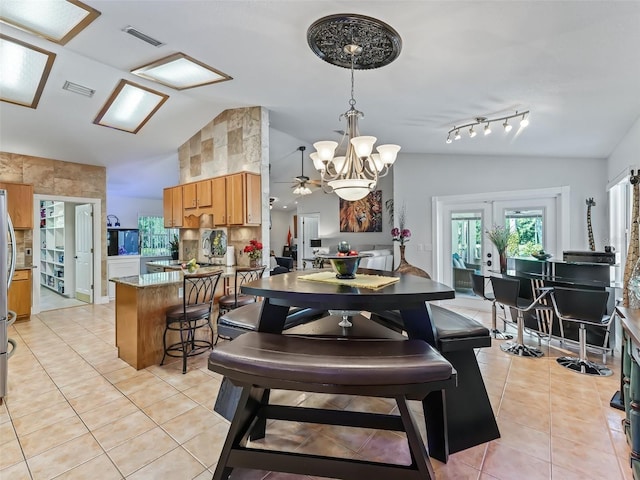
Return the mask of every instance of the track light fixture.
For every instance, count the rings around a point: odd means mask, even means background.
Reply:
[[[120,222],[117,216],[109,214],[106,218],[107,218],[107,227],[113,227],[111,226],[120,227]],[[113,224],[111,223],[114,222]]]
[[[474,127],[484,124],[484,136],[488,135],[492,133],[491,123],[504,121],[503,126],[505,133],[509,133],[512,129],[513,125],[509,123],[510,119],[520,118],[520,129],[527,127],[529,124],[529,120],[528,116],[530,112],[528,109],[527,111],[521,112],[516,111],[514,114],[490,119],[486,117],[476,117],[474,122],[472,122],[459,126],[455,126],[448,131],[446,142],[448,144],[452,143],[452,135],[454,140],[459,140],[461,137],[460,130],[462,129],[469,128],[469,135],[471,138],[475,137],[477,133]]]

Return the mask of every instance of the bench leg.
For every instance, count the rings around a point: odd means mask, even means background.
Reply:
[[[213,480],[227,480],[234,469],[227,466],[228,460],[232,449],[239,446],[245,447],[247,443],[251,427],[258,411],[262,407],[261,403],[264,396],[264,389],[256,387],[243,387],[237,409],[234,416],[214,473]]]
[[[414,418],[409,408],[405,397],[396,397],[396,401],[398,406],[409,446],[409,449],[411,453],[412,459],[420,473],[420,477],[426,479],[433,479],[435,480],[436,476],[418,429]]]

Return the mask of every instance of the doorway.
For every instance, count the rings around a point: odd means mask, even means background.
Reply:
[[[309,214],[298,214],[298,220],[300,223],[298,230],[301,234],[298,244],[298,268],[301,269],[303,264],[303,259],[314,259],[314,247],[312,247],[310,241],[318,238],[320,215],[319,213],[311,213]]]
[[[471,269],[487,276],[496,268],[497,252],[492,244],[488,240],[485,232],[494,224],[509,225],[516,229],[521,224],[539,225],[539,230],[532,233],[532,237],[540,241],[543,248],[557,258],[561,258],[562,251],[568,248],[567,244],[569,237],[569,222],[563,222],[562,218],[568,218],[569,206],[569,187],[554,188],[513,192],[499,192],[480,194],[434,197],[435,212],[434,219],[434,278],[448,285],[463,284],[455,281],[454,275],[463,273],[454,269],[454,254],[471,259]],[[512,256],[525,254],[527,246],[516,245]],[[525,243],[529,243],[528,236]],[[459,264],[455,268],[462,268]]]
[[[100,285],[101,273],[100,262],[101,250],[99,241],[94,242],[94,238],[100,238],[101,223],[99,216],[94,216],[93,211],[100,211],[101,199],[42,195],[36,194],[34,198],[34,223],[40,227],[33,230],[33,259],[34,271],[32,289],[32,313],[43,311],[82,305],[94,302],[94,285]]]

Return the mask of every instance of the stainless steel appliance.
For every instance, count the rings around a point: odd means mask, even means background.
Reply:
[[[602,264],[615,265],[615,253],[610,251],[609,252],[589,251],[563,251],[563,259],[565,262],[582,263],[598,263]]]
[[[8,338],[8,327],[16,320],[16,313],[8,310],[8,290],[15,270],[16,252],[15,233],[7,209],[7,192],[4,190],[0,190],[0,229],[2,242],[0,244],[0,405],[7,393],[8,366],[9,357],[15,352],[16,344],[14,340]]]

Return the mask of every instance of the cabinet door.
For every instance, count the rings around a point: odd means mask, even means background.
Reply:
[[[246,222],[244,223],[257,225],[261,224],[262,214],[261,181],[260,176],[254,174],[246,173],[246,190],[245,195],[246,207]]]
[[[163,204],[164,228],[173,228],[173,188],[163,188]]]
[[[184,215],[183,210],[183,189],[179,186],[173,187],[172,200],[172,207],[173,227],[179,227],[183,226],[183,219]]]
[[[213,219],[214,225],[224,225],[227,223],[226,196],[226,177],[219,177],[211,179],[212,189],[212,203]]]
[[[236,174],[227,176],[227,181],[226,185],[227,189],[227,224],[232,225],[240,225],[244,223],[244,201],[243,174]]]
[[[184,210],[189,210],[196,209],[198,205],[197,204],[197,186],[194,182],[189,184],[184,184],[182,187],[183,204]]]
[[[8,308],[16,313],[18,318],[29,317],[31,312],[31,270],[16,270],[14,277],[8,292]]]
[[[212,185],[211,180],[205,180],[197,183],[197,204],[198,208],[211,207],[212,205]]]
[[[10,215],[15,229],[33,229],[33,186],[28,184],[6,183],[0,183],[0,189],[5,189],[7,192],[7,206],[9,215]]]

